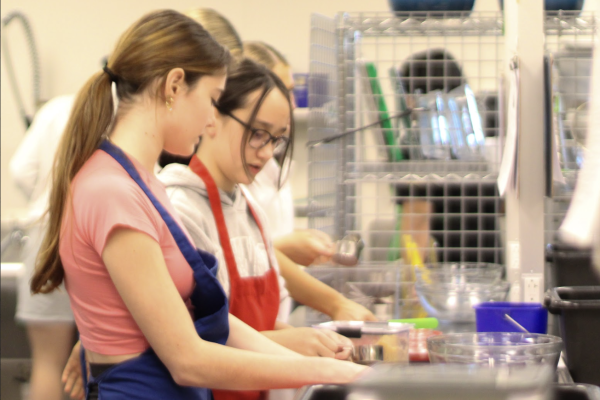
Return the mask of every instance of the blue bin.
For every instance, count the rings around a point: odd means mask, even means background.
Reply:
[[[548,313],[541,303],[492,302],[485,302],[474,306],[476,317],[476,328],[477,332],[523,332],[505,316],[509,316],[531,333],[547,334],[547,325]]]
[[[308,107],[308,74],[300,73],[294,73],[293,75],[294,83],[294,87],[293,92],[295,99],[297,108],[304,108]]]

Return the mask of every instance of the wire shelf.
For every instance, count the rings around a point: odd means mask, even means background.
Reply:
[[[359,233],[366,239],[365,262],[402,260],[405,249],[400,234],[407,233],[417,238],[424,257],[432,256],[440,261],[476,261],[502,263],[504,256],[504,203],[497,193],[496,182],[502,149],[504,126],[504,89],[505,57],[502,14],[497,12],[403,13],[379,12],[340,13],[333,18],[313,14],[311,25],[311,58],[309,81],[309,142],[320,141],[350,130],[359,131],[309,149],[309,227],[323,230],[338,239],[348,233]],[[565,184],[554,184],[553,198],[546,200],[546,242],[552,242],[568,206],[583,157],[582,145],[587,125],[585,105],[589,99],[589,69],[598,20],[592,12],[547,12],[545,21],[546,49],[554,61],[553,131],[556,151],[565,180]],[[361,129],[374,123],[376,127]]]
[[[410,35],[433,36],[445,35],[452,36],[478,36],[486,34],[496,36],[502,35],[502,21],[498,17],[498,12],[481,12],[477,13],[465,12],[398,12],[394,13],[382,12],[360,12],[358,13],[345,13],[340,20],[340,28],[358,31],[365,36],[403,36]]]
[[[342,132],[362,127],[399,113],[406,116],[340,138],[309,149],[309,227],[323,230],[338,239],[349,233],[359,233],[367,243],[362,257],[368,263],[402,261],[404,249],[401,233],[414,237],[427,260],[502,262],[501,225],[501,202],[495,188],[499,159],[501,122],[499,104],[503,55],[502,21],[499,13],[339,13],[334,19],[314,14],[311,25],[311,66],[309,78],[309,141],[320,141]],[[448,104],[448,110],[441,109],[440,103]]]

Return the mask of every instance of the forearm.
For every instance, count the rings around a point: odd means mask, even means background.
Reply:
[[[300,258],[297,251],[296,246],[293,239],[293,234],[288,234],[273,240],[273,247],[282,253],[287,257],[294,263],[300,263]]]
[[[278,330],[292,328],[293,326],[284,322],[277,320],[276,319],[274,330]]]
[[[204,346],[202,357],[205,361],[199,361],[204,368],[188,368],[185,379],[179,382],[184,385],[206,387],[213,389],[242,390],[262,390],[286,388],[298,388],[306,385],[322,383],[346,383],[353,379],[362,371],[361,366],[347,362],[326,358],[264,354],[222,346],[212,343],[208,343]],[[261,368],[248,368],[251,364]]]
[[[324,283],[313,277],[304,271],[279,250],[275,249],[276,257],[280,268],[280,272],[286,282],[286,287],[291,297],[298,302],[330,316],[334,314],[339,304],[345,300],[343,295]]]
[[[272,340],[269,333],[274,331],[258,332],[231,314],[229,316],[230,328],[230,332],[227,345],[233,347],[240,349],[253,351],[270,354],[293,357],[302,357],[298,353],[294,352]]]
[[[243,390],[260,390],[286,388],[298,388],[305,385],[321,383],[345,383],[355,378],[357,374],[365,370],[360,366],[347,362],[335,360],[331,358],[305,357],[273,342],[264,335],[256,331],[230,314],[230,334],[226,347],[204,341],[196,355],[190,355],[187,359],[195,364],[187,368],[184,376],[179,380],[180,384],[193,386],[208,387],[214,389]],[[248,368],[249,365],[261,366],[259,368]]]

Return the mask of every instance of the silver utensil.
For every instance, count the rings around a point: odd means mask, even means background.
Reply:
[[[362,345],[354,346],[352,353],[352,361],[359,364],[366,365],[372,365],[379,362],[383,361],[384,357],[383,346],[379,345],[372,344],[370,345]]]
[[[343,239],[336,241],[336,252],[332,257],[332,261],[338,264],[349,266],[353,266],[357,264],[362,250],[364,247],[364,242],[359,234],[348,234]]]
[[[530,333],[530,332],[515,320],[507,314],[505,314],[504,317],[511,323],[521,330],[526,333]]]

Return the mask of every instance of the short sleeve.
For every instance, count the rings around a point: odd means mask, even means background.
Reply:
[[[159,226],[154,207],[142,190],[135,182],[127,176],[112,176],[106,179],[100,179],[95,175],[95,179],[88,179],[78,183],[73,198],[73,206],[76,217],[76,222],[86,241],[101,255],[103,251],[109,236],[115,228],[122,227],[145,233],[160,243]]]

